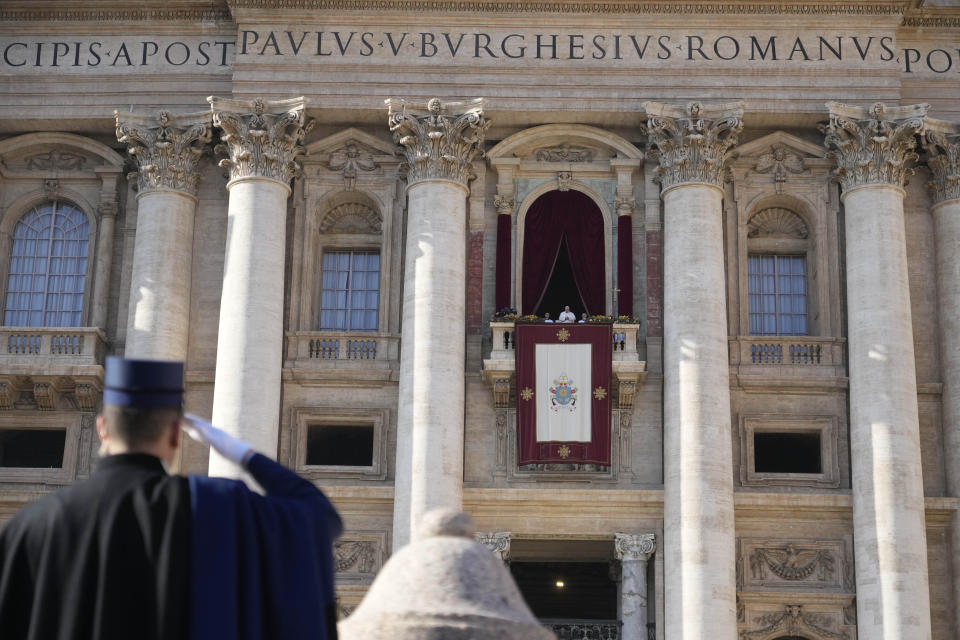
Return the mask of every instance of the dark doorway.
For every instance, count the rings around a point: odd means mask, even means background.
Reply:
[[[539,305],[534,313],[541,316],[546,312],[550,313],[552,319],[556,320],[566,306],[570,306],[571,310],[579,321],[586,308],[578,291],[570,259],[566,237],[561,242],[553,270],[546,289]]]
[[[536,617],[542,619],[616,620],[618,592],[616,582],[610,578],[608,563],[584,562],[574,563],[552,562],[513,562],[510,566],[511,572],[522,594]]]

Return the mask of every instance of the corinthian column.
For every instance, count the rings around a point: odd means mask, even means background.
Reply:
[[[223,144],[216,149],[229,155],[218,164],[230,169],[227,240],[220,315],[213,411],[213,423],[253,445],[260,452],[275,458],[277,452],[281,383],[286,214],[291,180],[300,170],[296,159],[304,152],[301,142],[310,125],[305,125],[305,102],[303,98],[278,101],[253,100],[247,101],[210,97],[214,125],[221,129]],[[211,450],[209,475],[238,475],[237,468]]]
[[[949,495],[960,498],[960,125],[931,119],[926,119],[925,146],[928,153],[927,164],[932,175],[928,184],[934,203],[932,209],[935,227],[936,256],[939,315],[942,391],[942,422],[946,475]],[[960,612],[960,511],[953,514],[952,533],[954,592],[953,612]],[[955,637],[960,637],[960,614],[955,613]]]
[[[138,165],[137,225],[133,260],[125,351],[127,357],[151,359],[185,360],[187,356],[194,215],[197,203],[196,193],[199,180],[198,163],[210,139],[210,113],[203,113],[175,116],[161,110],[155,117],[115,111],[117,137],[120,142],[127,144]],[[104,226],[113,227],[111,216]]]
[[[408,202],[403,296],[394,517],[394,550],[408,543],[424,511],[438,507],[462,508],[464,404],[466,199],[473,158],[482,153],[483,134],[489,123],[482,117],[483,100],[443,105],[436,97],[428,102],[426,110],[418,109],[402,100],[388,100],[388,123],[396,141],[402,146],[409,164],[407,196]]]
[[[724,165],[742,127],[741,103],[709,106],[692,103],[683,108],[647,102],[649,141],[660,164],[657,170],[664,207],[664,435],[665,528],[664,532],[665,590],[665,637],[674,640],[732,640],[736,637],[735,590],[735,546],[725,284],[722,219]]]
[[[647,562],[656,549],[655,534],[635,534],[615,533],[615,552],[617,559],[621,559],[621,617],[622,629],[621,640],[647,640]]]
[[[829,102],[830,120],[824,129],[826,146],[833,149],[845,209],[851,448],[858,621],[858,635],[861,640],[886,640],[892,638],[929,639],[931,634],[924,509],[911,307],[908,279],[903,204],[905,181],[912,172],[907,166],[914,158],[915,136],[922,131],[926,105],[888,108],[879,103],[869,109]]]

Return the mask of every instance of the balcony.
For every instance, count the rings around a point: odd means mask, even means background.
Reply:
[[[515,367],[514,336],[515,323],[510,321],[494,321],[490,322],[492,338],[491,356],[483,361],[483,374],[485,382],[493,389],[495,406],[499,408],[508,408],[514,406],[515,396],[513,392]],[[637,388],[646,379],[646,362],[639,359],[638,340],[640,323],[617,323],[612,324],[613,340],[612,367],[614,376],[619,387],[618,406],[622,409],[632,408],[633,398]]]
[[[94,410],[103,386],[103,367],[107,346],[104,333],[97,327],[70,328],[62,327],[2,327],[0,331],[0,410],[28,404],[45,411],[70,406],[69,397],[79,409]]]
[[[738,336],[729,338],[729,362],[732,374],[739,375],[741,380],[749,376],[808,378],[844,378],[847,374],[845,354],[847,342],[842,338],[795,336]]]
[[[616,620],[578,620],[556,619],[541,619],[540,623],[555,633],[558,640],[621,640],[621,623]]]
[[[369,332],[287,332],[286,337],[286,348],[284,366],[284,379],[327,379],[358,380],[396,380],[399,370],[400,335]]]

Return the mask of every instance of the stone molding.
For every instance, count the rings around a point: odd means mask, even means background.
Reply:
[[[306,119],[305,110],[306,100],[302,97],[273,101],[257,98],[250,100],[237,100],[212,96],[208,98],[213,114],[213,124],[222,130],[222,142],[214,150],[219,153],[227,153],[230,157],[220,161],[219,166],[229,168],[231,181],[256,177],[271,179],[286,185],[302,171],[297,159],[304,154],[303,139],[315,122]]]
[[[500,560],[506,563],[510,560],[511,532],[475,532],[475,538],[478,543],[486,547],[492,552],[500,558]]]
[[[154,116],[150,116],[126,112],[114,111],[117,140],[128,146],[128,151],[136,160],[138,170],[127,177],[137,177],[139,193],[161,189],[173,189],[195,197],[200,179],[198,168],[200,158],[207,150],[207,146],[211,139],[211,116],[209,112],[177,115],[161,110]]]
[[[116,21],[184,21],[193,23],[208,22],[232,22],[232,17],[228,8],[192,8],[188,7],[168,8],[112,8],[92,9],[70,8],[48,9],[38,9],[28,5],[30,8],[13,8],[0,11],[0,23],[16,22],[39,22],[86,21],[93,22]]]
[[[656,539],[655,534],[650,533],[646,534],[630,534],[617,532],[615,535],[615,557],[623,561],[637,560],[646,562],[656,550]]]
[[[480,98],[464,103],[457,102],[443,103],[438,97],[427,101],[426,109],[421,109],[402,99],[387,99],[388,126],[398,144],[402,147],[409,166],[407,175],[408,185],[431,179],[450,180],[466,186],[473,176],[472,163],[476,157],[483,157],[484,134],[490,123],[483,115],[484,99]]]
[[[921,104],[899,107],[889,107],[879,102],[868,108],[834,102],[827,102],[830,118],[828,124],[820,125],[820,129],[825,135],[825,146],[831,150],[826,156],[836,160],[838,166],[833,172],[841,184],[844,191],[867,185],[890,185],[903,188],[914,171],[909,164],[919,157],[914,151],[916,144],[916,135],[924,133],[927,104]]]
[[[378,2],[367,0],[230,0],[232,9],[282,9],[347,11],[384,10],[424,13],[439,11],[450,11],[476,13],[552,13],[575,14],[654,14],[741,15],[758,14],[814,16],[819,15],[860,15],[902,16],[906,8],[901,4],[891,4],[882,2],[849,4],[804,2],[790,3],[742,2],[724,3],[688,2],[677,3],[645,0],[628,0],[620,2],[506,2],[499,0],[472,2],[465,0],[382,0]]]
[[[932,175],[927,185],[935,204],[960,198],[960,125],[933,119],[927,119],[923,139],[923,145],[927,154],[926,163]]]
[[[651,147],[655,147],[647,156],[658,159],[659,163],[655,171],[656,181],[660,182],[663,191],[680,184],[691,183],[709,184],[722,188],[726,175],[726,163],[742,129],[743,102],[712,105],[703,105],[694,101],[683,107],[659,103],[649,102],[644,105],[647,117],[647,131]]]
[[[830,615],[803,612],[803,605],[795,604],[787,604],[782,611],[768,613],[754,617],[752,621],[753,630],[740,632],[740,640],[764,640],[782,635],[789,636],[812,633],[818,640],[850,640],[848,634],[842,630],[834,631],[828,627],[834,625],[834,621]]]

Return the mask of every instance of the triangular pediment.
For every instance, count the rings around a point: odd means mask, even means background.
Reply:
[[[365,152],[375,156],[395,156],[397,152],[397,147],[391,143],[359,129],[351,127],[311,143],[306,147],[308,159],[312,156],[326,156],[342,149],[349,144],[355,145]]]
[[[775,148],[781,148],[801,157],[824,158],[826,153],[825,147],[802,139],[791,134],[781,131],[777,131],[755,140],[739,145],[736,149],[738,159],[753,158],[768,153]]]

